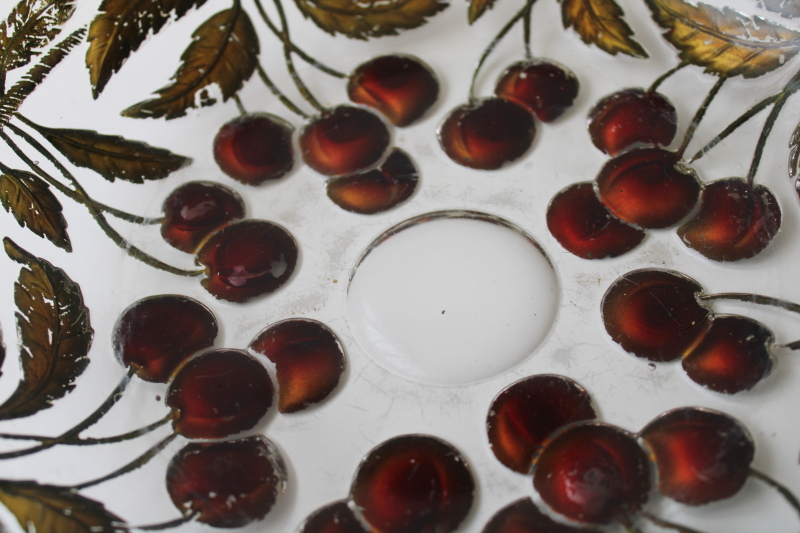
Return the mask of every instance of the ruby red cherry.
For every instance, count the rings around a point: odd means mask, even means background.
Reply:
[[[638,357],[658,362],[675,360],[690,351],[707,331],[710,311],[698,303],[697,296],[703,291],[702,286],[692,279],[677,272],[651,269],[642,269],[625,274],[613,283],[606,292],[601,303],[602,318],[607,332],[624,350]]]
[[[650,466],[648,458],[633,435],[617,427],[598,423],[585,423],[566,427],[548,442],[538,459],[534,475],[534,486],[544,501],[555,511],[571,519],[584,523],[600,524],[623,521],[640,509],[647,500],[651,485]]]
[[[447,443],[434,437],[419,435],[406,435],[391,439],[374,448],[359,465],[351,490],[351,498],[362,519],[374,530],[383,533],[448,533],[456,529],[468,514],[474,499],[475,485],[472,475],[465,461],[458,451]]]
[[[438,134],[440,144],[445,153],[456,163],[472,168],[484,170],[493,170],[517,159],[526,153],[533,143],[536,131],[533,117],[525,108],[513,102],[500,98],[489,98],[459,107],[452,111],[441,125]]]
[[[292,144],[293,127],[281,118],[265,113],[252,113],[235,119],[227,123],[220,129],[215,138],[213,148],[215,160],[223,172],[234,179],[248,185],[258,185],[266,181],[279,179],[288,173],[294,166],[294,154]]]
[[[717,261],[735,261],[752,257],[761,252],[772,240],[780,228],[781,222],[781,211],[776,199],[769,189],[761,185],[750,186],[744,179],[730,178],[713,182],[705,186],[702,194],[700,208],[695,216],[678,229],[678,234],[686,245],[710,259]]]
[[[645,238],[645,232],[621,221],[611,214],[598,198],[591,182],[575,183],[558,193],[553,199],[548,207],[546,218],[549,231],[558,242],[569,252],[584,259],[599,259],[621,255],[636,247]]]
[[[608,96],[597,103],[590,113],[589,133],[595,146],[603,152],[613,156],[630,147],[640,144],[660,145],[665,146],[671,143],[677,131],[677,113],[673,105],[661,94],[631,87]]]
[[[287,475],[283,459],[274,444],[261,435],[233,441],[208,443],[191,443],[185,446],[171,461],[167,469],[166,484],[169,495],[175,506],[186,515],[195,515],[196,521],[220,528],[238,528],[264,518],[273,507],[277,499],[285,490]]]
[[[402,55],[388,55],[373,59],[359,66],[350,77],[348,85],[348,95],[351,101],[377,109],[395,126],[404,127],[418,120],[437,100],[439,92],[439,84],[431,69],[422,61],[414,57]]]
[[[174,190],[166,199],[163,206],[164,216],[161,229],[162,238],[173,247],[188,253],[195,253],[204,238],[232,221],[242,219],[245,215],[244,203],[240,196],[232,190],[222,185],[211,182],[188,182]]]
[[[362,171],[372,167],[380,161],[389,147],[390,135],[388,128],[378,116],[366,109],[345,105],[341,105],[324,113],[307,124],[301,132],[299,142],[303,159],[308,166],[325,176],[341,176]]]
[[[536,456],[549,435],[566,425],[574,422],[594,419],[596,415],[589,394],[579,385],[568,378],[555,375],[537,375],[520,380],[504,389],[492,402],[487,419],[487,427],[490,446],[495,455],[504,465],[513,470],[527,475],[533,467]]]
[[[525,107],[542,122],[551,122],[558,118],[571,106],[579,91],[579,82],[573,73],[560,65],[543,61],[521,61],[512,65],[500,76],[495,91],[496,96],[512,101]]]
[[[774,342],[773,332],[760,323],[747,317],[731,315],[733,316],[716,316],[712,319],[710,327],[698,344],[683,359],[682,364],[685,372],[695,382],[717,392],[732,394],[750,389],[765,377],[772,368],[773,360],[769,348]]]
[[[246,220],[228,226],[216,233],[204,243],[197,255],[196,262],[206,267],[206,277],[201,283],[206,290],[217,298],[238,303],[244,302],[253,297],[273,292],[287,282],[293,273],[297,263],[299,253],[297,245],[291,234],[279,225],[270,222],[258,220]]]
[[[298,529],[298,533],[371,533],[357,519],[348,505],[347,501],[338,501],[321,508],[314,512],[302,523]]]
[[[658,488],[661,493],[679,502],[690,505],[699,505],[731,497],[739,491],[750,474],[750,465],[754,456],[754,443],[748,432],[739,422],[725,414],[707,409],[688,407],[674,410],[661,415],[645,427],[640,434],[657,466],[658,476]]]
[[[189,361],[178,370],[167,392],[166,403],[175,413],[173,423],[174,431],[188,438],[212,439],[225,437],[254,427],[268,411],[273,401],[274,387],[266,368],[252,356],[243,351],[226,349],[208,352]]]
[[[265,356],[275,364],[279,395],[278,408],[281,413],[297,412],[323,400],[335,389],[345,368],[344,352],[341,344],[333,332],[325,325],[317,321],[305,319],[289,319],[274,324],[258,334],[251,344],[250,349]]]
[[[679,165],[679,157],[676,153],[656,148],[641,148],[628,151],[613,158],[604,165],[597,177],[598,190],[601,201],[613,214],[622,220],[646,229],[657,229],[672,226],[688,215],[697,203],[700,193],[700,185],[692,170]]]
[[[598,533],[598,530],[574,527],[555,521],[541,511],[531,499],[526,497],[516,501],[497,512],[484,527],[481,533]]]
[[[123,365],[134,369],[139,377],[147,381],[165,383],[169,380],[175,369],[191,355],[214,344],[218,331],[217,321],[209,309],[195,300],[184,296],[174,295],[160,295],[139,300],[125,310],[118,320],[114,328],[113,339],[114,353]]]
[[[348,211],[361,214],[373,214],[385,211],[407,200],[414,192],[418,183],[419,174],[416,167],[406,153],[398,149],[394,149],[384,163],[378,168],[365,172],[329,180],[326,189],[328,197],[338,206]]]

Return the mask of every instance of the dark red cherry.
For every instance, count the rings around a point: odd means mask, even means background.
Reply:
[[[556,375],[535,375],[518,381],[504,389],[492,402],[487,419],[487,427],[490,446],[497,459],[510,469],[525,474],[529,474],[542,445],[549,435],[566,425],[574,422],[594,419],[596,415],[590,396],[580,385],[568,378]]]
[[[615,281],[606,292],[601,303],[602,319],[606,330],[613,341],[617,343],[627,352],[639,357],[658,362],[675,360],[692,350],[708,329],[710,311],[698,303],[696,296],[704,290],[696,281],[680,273],[666,270],[643,269],[627,273]]]
[[[526,153],[533,143],[536,131],[532,115],[523,107],[513,102],[500,98],[490,98],[461,106],[452,111],[441,125],[438,134],[440,144],[445,153],[456,163],[472,168],[484,170],[493,170],[517,159]]]
[[[166,199],[163,207],[164,215],[161,230],[162,237],[171,246],[188,253],[194,253],[205,237],[232,221],[244,218],[245,210],[243,201],[237,193],[222,185],[212,182],[199,181],[186,183],[173,191]]]
[[[469,512],[474,498],[475,484],[471,473],[464,459],[457,450],[447,443],[437,438],[421,435],[405,435],[388,440],[371,450],[359,466],[351,490],[351,499],[365,521],[374,530],[383,533],[447,533],[456,529]]]
[[[299,411],[326,398],[336,387],[344,370],[345,364],[344,352],[341,344],[333,332],[325,325],[317,321],[305,319],[288,319],[272,325],[257,335],[250,345],[250,349],[264,355],[275,364],[279,395],[278,408],[281,413],[289,413]]]
[[[304,162],[317,172],[329,176],[340,176],[356,173],[372,167],[379,162],[389,147],[390,135],[388,128],[378,116],[364,108],[342,105],[324,113],[307,124],[301,132],[299,143]]]
[[[714,316],[708,331],[693,350],[683,358],[682,365],[688,376],[697,383],[717,392],[731,394],[750,389],[768,374],[772,367],[772,358],[769,347],[774,341],[773,333],[760,323],[745,316]]]
[[[752,257],[758,254],[769,244],[780,228],[781,222],[781,211],[776,199],[770,190],[762,185],[751,186],[745,181],[736,177],[717,181],[707,184],[702,192],[700,208],[696,215],[678,229],[678,234],[686,245],[710,259],[717,261],[735,261]]]
[[[276,224],[260,220],[245,220],[226,227],[212,236],[202,247],[197,255],[197,263],[206,267],[206,277],[201,283],[206,290],[217,298],[238,303],[246,301],[253,297],[273,292],[288,281],[295,269],[299,254],[296,242],[288,231]]]
[[[640,434],[656,465],[658,473],[658,488],[661,493],[684,504],[699,505],[731,497],[739,491],[749,476],[750,466],[754,456],[754,443],[748,431],[737,421],[724,413],[696,407],[679,408],[662,414],[645,427]]]
[[[516,102],[526,108],[542,122],[551,122],[560,116],[571,106],[579,91],[579,83],[575,75],[569,70],[559,65],[550,62],[529,60],[514,63],[500,76],[494,93],[499,97]]]
[[[268,411],[273,401],[274,388],[266,368],[252,356],[240,350],[222,349],[205,353],[193,359],[178,369],[167,393],[165,402],[175,413],[172,426],[176,432],[188,438],[214,439],[228,436],[254,427]]]
[[[232,441],[205,443],[189,443],[172,458],[167,469],[166,486],[174,505],[186,515],[195,514],[197,521],[219,528],[236,528],[264,518],[285,488],[287,475],[283,460],[275,445],[262,435]]]
[[[403,55],[388,55],[375,58],[359,66],[350,77],[347,90],[351,101],[377,109],[395,126],[404,127],[421,118],[437,99],[439,92],[439,84],[430,67],[417,58]]]
[[[589,114],[589,131],[593,144],[603,152],[613,156],[628,148],[639,144],[670,145],[677,131],[677,113],[673,105],[661,94],[654,92],[647,92],[638,88],[630,88],[612,94],[599,101]]]
[[[622,220],[646,229],[657,229],[672,226],[688,215],[697,203],[701,190],[699,182],[692,170],[679,164],[679,157],[676,153],[656,148],[641,148],[628,151],[609,160],[600,171],[596,180],[600,199],[612,213]]]
[[[544,501],[555,511],[567,517],[581,522],[598,524],[624,520],[630,515],[637,512],[647,500],[651,485],[649,459],[633,435],[617,427],[598,423],[586,423],[566,427],[546,444],[538,459],[534,475],[534,486]]]
[[[530,498],[526,497],[516,501],[497,512],[484,527],[481,533],[599,533],[596,529],[578,528],[557,522],[542,512]]]
[[[569,252],[584,259],[601,259],[621,255],[635,248],[645,237],[645,231],[626,224],[613,216],[597,197],[591,182],[580,182],[572,185],[558,193],[551,201],[546,216],[548,229],[555,239]]]
[[[347,501],[338,501],[321,508],[310,515],[298,528],[297,533],[369,533],[369,531],[358,521],[349,507]]]
[[[294,154],[292,142],[293,127],[287,122],[276,116],[264,113],[252,113],[237,118],[225,124],[216,135],[213,146],[215,160],[223,172],[235,180],[248,185],[258,185],[266,181],[279,179],[288,173],[294,166]]]
[[[191,355],[214,344],[218,331],[217,321],[209,309],[194,299],[177,295],[159,295],[142,299],[129,306],[119,318],[114,328],[113,339],[114,352],[118,360],[125,366],[135,369],[136,374],[142,379],[153,382],[166,383],[176,368]]]
[[[395,148],[386,160],[379,168],[357,174],[329,180],[327,186],[327,195],[338,206],[348,211],[361,214],[375,214],[391,208],[407,200],[413,193],[417,186],[419,174],[413,163],[406,153]]]

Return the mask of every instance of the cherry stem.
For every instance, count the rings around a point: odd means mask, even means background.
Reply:
[[[234,93],[232,97],[239,112],[240,116],[245,116],[247,113],[245,108],[238,94]]]
[[[34,440],[46,443],[81,446],[90,445],[116,443],[134,439],[147,434],[162,426],[174,418],[174,414],[171,411],[168,415],[157,421],[141,428],[118,435],[108,437],[96,438],[83,438],[77,437],[66,439],[34,435],[28,435],[0,433],[0,438],[10,440]]]
[[[721,76],[709,92],[702,104],[698,109],[689,126],[684,137],[682,144],[677,152],[679,158],[682,158],[685,151],[711,103],[718,93],[725,82],[728,78],[725,76]]]
[[[173,528],[179,526],[192,520],[198,514],[198,511],[192,511],[187,514],[179,518],[165,522],[155,524],[139,526],[133,526],[126,524],[120,524],[120,529],[128,530],[133,529],[148,531],[155,531]]]
[[[703,533],[698,530],[685,526],[668,521],[646,512],[642,512],[641,515],[655,524],[660,527],[665,528],[672,529],[680,532],[681,533]]]
[[[179,434],[173,432],[150,448],[143,454],[124,466],[110,473],[99,478],[75,485],[71,486],[64,486],[63,488],[76,491],[100,484],[120,476],[137,469],[143,466],[170,444]]]
[[[275,96],[291,111],[302,118],[305,119],[309,118],[308,114],[304,112],[295,104],[285,96],[269,77],[259,62],[257,64],[257,71],[262,81],[272,93]]]
[[[142,225],[150,225],[159,224],[163,221],[163,217],[149,218],[128,213],[101,203],[91,198],[83,190],[83,197],[78,193],[62,186],[57,188],[63,193],[75,201],[85,204],[89,202],[99,209],[125,221]],[[17,112],[16,117],[22,122],[41,134],[42,127]],[[36,148],[34,144],[30,143],[29,139],[33,140],[25,131],[12,124],[8,123],[9,128],[16,134],[28,142]],[[75,178],[71,174],[67,177],[71,182],[76,183]],[[49,160],[53,161],[52,154],[49,158],[46,153],[42,152]],[[37,145],[41,147],[39,143],[34,140]]]
[[[618,521],[623,527],[627,533],[642,533],[633,523],[630,516],[624,515],[618,517]]]
[[[763,305],[767,305],[776,307],[796,313],[800,313],[800,305],[789,301],[762,295],[743,293],[721,293],[699,296],[698,300],[702,301],[719,300],[734,300]]]
[[[325,112],[326,110],[313,95],[300,77],[296,70],[292,57],[292,52],[291,48],[287,43],[291,42],[287,18],[280,0],[274,0],[281,24],[281,29],[279,37],[283,43],[284,57],[287,68],[291,77],[300,93],[307,102],[319,112]],[[263,6],[261,6],[260,0],[255,0],[256,5],[259,12],[263,12]]]
[[[800,515],[800,502],[794,494],[786,487],[767,475],[752,468],[750,470],[750,475],[762,481],[779,492],[784,498],[794,509]]]
[[[800,88],[800,72],[799,70],[780,92],[768,97],[756,104],[734,121],[691,158],[688,162],[691,163],[700,158],[746,122],[767,107],[781,100],[784,100]],[[762,151],[766,142],[766,137],[763,130],[762,133],[763,142],[759,139],[760,151],[757,145],[754,161],[757,170],[756,156],[761,157],[760,150]],[[769,124],[770,131],[773,125]],[[751,172],[754,166],[751,163]],[[765,130],[768,124],[765,123]],[[773,121],[777,118],[777,113]],[[766,131],[767,136],[769,131]]]
[[[275,36],[282,40],[285,45],[289,46],[292,52],[296,54],[307,63],[311,66],[333,77],[341,79],[348,79],[350,76],[327,66],[314,58],[298,47],[291,41],[286,40],[280,30],[276,27],[263,8],[260,1],[256,1],[256,6],[262,19]]]
[[[468,95],[470,105],[475,102],[475,87],[477,78],[480,71],[487,58],[499,43],[518,21],[524,18],[526,14],[537,0],[527,0],[526,5],[511,18],[508,22],[498,33],[484,51],[474,71],[471,82]]]
[[[526,60],[532,60],[532,55],[530,42],[531,40],[531,30],[532,12],[533,2],[528,2],[525,7],[524,19],[523,26],[523,37],[525,49],[525,56]]]
[[[677,65],[667,71],[655,80],[647,90],[647,93],[650,94],[656,92],[659,86],[667,79],[680,70],[689,65],[689,62],[683,61]]]
[[[49,183],[72,198],[86,206],[92,216],[103,231],[114,243],[129,255],[142,262],[160,270],[179,275],[193,277],[204,273],[204,270],[185,270],[174,267],[157,259],[134,246],[125,239],[108,223],[100,209],[96,207],[74,177],[44,147],[22,130],[14,129],[13,125],[7,124],[21,137],[50,161],[64,174],[66,178],[72,181],[77,190],[77,197],[72,196],[75,192],[67,188],[48,174],[26,155],[13,141],[6,133],[0,130],[0,138],[35,172]]]
[[[780,347],[785,348],[791,350],[796,350],[800,349],[800,340],[781,345],[779,345]]]
[[[134,369],[130,368],[124,377],[102,404],[92,413],[76,426],[59,436],[56,440],[68,440],[76,436],[96,423],[118,402],[129,383],[134,373]],[[0,459],[8,459],[20,457],[32,454],[53,447],[60,442],[54,442],[43,443],[26,449],[13,451],[13,452],[0,453]]]

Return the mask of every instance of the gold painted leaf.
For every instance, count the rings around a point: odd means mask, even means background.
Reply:
[[[4,87],[5,72],[27,65],[34,55],[38,55],[38,51],[48,45],[61,31],[61,27],[71,16],[75,9],[75,0],[21,0],[12,11],[5,21],[0,23],[0,75],[2,75],[0,88]]]
[[[758,2],[758,6],[772,12],[780,14],[783,18],[795,18],[800,17],[800,0],[762,0]]]
[[[363,39],[397,34],[397,29],[413,29],[425,23],[427,18],[432,16],[446,8],[449,4],[436,0],[295,0],[302,14],[312,20],[322,29],[331,34],[340,33],[352,38]]]
[[[224,101],[234,95],[255,70],[259,48],[257,34],[247,13],[236,3],[233,7],[215,14],[198,28],[193,35],[193,40],[182,56],[182,63],[174,77],[174,83],[157,91],[158,97],[138,103],[124,110],[121,115],[134,118],[176,118],[185,115],[187,109],[211,104],[214,100],[209,100],[203,89],[211,84],[218,84]]]
[[[41,134],[75,166],[90,168],[111,182],[118,178],[129,182],[141,184],[146,180],[158,180],[166,177],[171,173],[189,164],[191,160],[164,149],[151,146],[143,142],[129,140],[119,136],[102,134],[91,130],[54,129],[39,126],[35,129]]]
[[[12,214],[21,227],[27,227],[35,234],[48,240],[69,252],[73,251],[67,232],[67,223],[63,216],[61,204],[50,190],[49,185],[36,175],[23,171],[10,169],[0,175],[0,202],[7,212]]]
[[[89,310],[84,304],[80,287],[60,269],[20,248],[8,238],[4,238],[5,251],[10,258],[24,266],[14,287],[14,297],[17,308],[16,318],[21,343],[20,356],[23,378],[14,392],[6,402],[0,406],[0,420],[25,417],[52,406],[52,402],[62,397],[74,388],[74,380],[82,373],[89,362],[87,355],[92,342],[94,332],[89,322]]]
[[[647,59],[648,55],[638,42],[632,39],[632,31],[624,19],[624,11],[612,0],[561,0],[563,26],[567,28],[571,27],[578,33],[584,43],[593,44],[611,55],[621,53]]]
[[[7,123],[10,118],[19,108],[24,101],[44,79],[49,73],[82,39],[86,32],[84,27],[75,31],[53,48],[13,86],[0,99],[0,124]]]
[[[104,0],[99,9],[99,13],[91,23],[87,40],[90,44],[86,57],[86,65],[89,70],[94,99],[98,97],[113,74],[118,72],[131,53],[136,51],[150,32],[156,35],[170,18],[177,20],[187,13],[193,7],[201,7],[207,0]]]
[[[114,533],[126,531],[123,520],[107,510],[102,503],[88,498],[63,487],[41,485],[33,481],[13,481],[1,480],[0,485],[0,501],[17,520],[24,531],[34,531],[40,533]]]
[[[797,125],[790,139],[789,146],[790,150],[789,171],[790,178],[797,178],[800,174],[800,124]]]
[[[800,32],[794,31],[759,17],[748,17],[726,7],[721,10],[702,3],[694,6],[681,0],[646,0],[656,22],[665,29],[664,37],[680,51],[679,55],[682,60],[705,68],[706,72],[729,77],[740,75],[746,78],[758,77],[783,65],[800,50]]]
[[[476,20],[482,16],[486,10],[492,8],[496,0],[470,0],[469,4],[468,15],[468,20],[469,24],[473,24]]]

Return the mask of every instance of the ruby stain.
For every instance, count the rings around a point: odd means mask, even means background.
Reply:
[[[173,247],[188,253],[195,253],[204,238],[232,221],[244,218],[245,208],[241,197],[232,190],[220,184],[200,181],[187,183],[174,190],[166,199],[163,207],[164,215],[161,230],[162,238]]]
[[[416,58],[403,55],[388,55],[373,59],[359,66],[351,75],[347,90],[351,101],[371,107],[379,111],[395,126],[405,127],[420,119],[437,100],[439,93],[439,83],[432,71],[425,63]]]
[[[601,304],[602,318],[607,332],[624,350],[638,357],[657,362],[672,361],[689,352],[708,329],[710,311],[698,303],[697,296],[703,289],[696,281],[679,273],[667,270],[643,269],[625,274],[614,282],[605,293]]]
[[[166,486],[174,505],[185,514],[196,514],[196,521],[220,528],[238,528],[264,518],[284,491],[286,482],[286,471],[283,460],[274,444],[261,435],[233,441],[206,443],[188,443],[171,461],[167,469]]]
[[[205,353],[191,360],[178,370],[167,392],[166,403],[177,414],[173,420],[173,427],[176,432],[188,438],[213,439],[223,438],[254,427],[268,411],[273,401],[274,388],[266,368],[252,356],[240,350],[223,349]]]
[[[569,252],[584,259],[601,259],[621,255],[635,248],[645,238],[645,232],[621,221],[611,214],[597,197],[591,182],[580,182],[572,185],[558,193],[552,200],[548,208],[546,217],[548,229],[555,239]]]
[[[748,432],[738,421],[720,412],[688,406],[668,412],[655,419],[642,430],[641,436],[657,466],[658,476],[658,488],[661,493],[675,500],[688,505],[700,505],[730,497],[739,491],[749,476],[750,466],[754,456],[754,443]]]
[[[500,77],[496,85],[495,94],[499,97],[512,101],[526,108],[542,122],[552,122],[570,108],[578,94],[579,88],[579,81],[572,72],[561,66],[550,62],[529,60],[515,63],[508,68]]]
[[[469,512],[474,499],[475,483],[466,462],[457,450],[447,443],[434,437],[419,435],[406,435],[391,439],[374,448],[360,464],[351,489],[351,498],[362,517],[374,530],[383,533],[448,533],[456,529]]]
[[[365,172],[329,180],[327,187],[327,195],[335,204],[347,211],[362,214],[373,214],[385,211],[407,200],[413,193],[417,187],[419,174],[417,169],[406,153],[398,149],[394,149],[384,163],[378,168]]]
[[[321,508],[316,511],[306,519],[304,523],[298,528],[298,533],[371,533],[356,518],[348,506],[347,501],[338,501]]]
[[[481,533],[599,533],[594,529],[573,527],[553,520],[542,512],[530,498],[526,497],[516,501],[497,512],[484,527]]]
[[[245,220],[226,227],[208,239],[197,254],[197,263],[206,266],[206,278],[201,282],[204,288],[216,298],[238,303],[244,302],[253,297],[273,292],[289,280],[296,267],[299,253],[296,242],[287,230],[276,224],[260,220]]]
[[[218,333],[217,321],[209,309],[194,299],[177,295],[160,295],[139,300],[127,308],[119,318],[114,328],[113,339],[114,352],[117,358],[124,366],[132,368],[141,379],[153,382],[166,383],[179,365],[194,353],[213,345]]]
[[[596,415],[589,394],[579,385],[568,378],[555,375],[537,375],[520,380],[504,389],[492,402],[487,419],[487,427],[490,446],[498,460],[512,470],[525,474],[529,474],[534,464],[535,458],[548,437],[563,426],[574,422],[594,419]]]
[[[278,408],[281,413],[297,412],[323,400],[335,389],[345,368],[345,359],[342,345],[332,331],[323,324],[316,321],[304,319],[291,319],[276,323],[258,334],[251,344],[250,349],[264,355],[275,364],[279,395]]]

